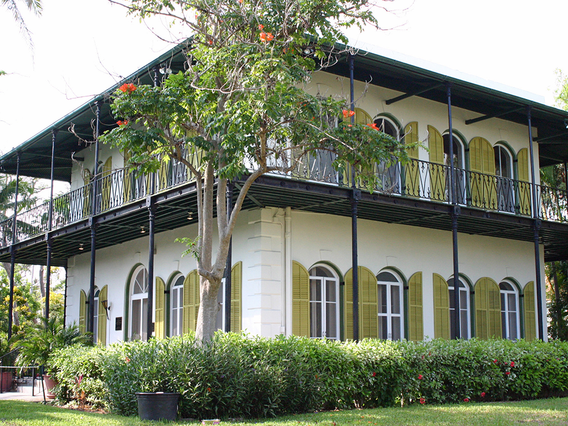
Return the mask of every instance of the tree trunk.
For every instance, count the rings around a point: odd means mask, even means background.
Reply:
[[[212,282],[201,276],[200,279],[200,301],[196,329],[196,337],[198,342],[206,343],[211,340],[214,334],[217,329],[216,324],[217,315],[220,308],[218,301],[218,294],[221,284],[221,280],[214,282]]]

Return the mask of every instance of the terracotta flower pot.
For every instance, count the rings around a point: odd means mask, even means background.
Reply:
[[[52,391],[54,387],[58,385],[58,382],[53,378],[49,375],[43,375],[44,384],[45,388],[46,396],[51,399],[55,399],[55,395]]]

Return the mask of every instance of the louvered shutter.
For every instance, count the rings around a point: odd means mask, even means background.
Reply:
[[[166,315],[165,306],[165,283],[162,278],[156,276],[155,289],[155,324],[154,329],[155,337],[160,339],[165,337],[165,313]]]
[[[195,331],[200,300],[200,291],[199,276],[196,269],[188,274],[184,281],[183,308],[183,325],[182,329],[184,334],[188,333],[191,331]]]
[[[529,341],[536,340],[537,336],[536,329],[536,317],[535,298],[535,294],[534,281],[530,281],[532,282],[527,283],[524,289],[523,295],[524,307],[524,313],[525,339]]]
[[[86,332],[86,328],[87,306],[87,298],[86,294],[83,289],[80,291],[79,310],[79,329],[81,333],[85,333]]]
[[[476,328],[476,337],[483,339],[487,339],[502,336],[501,319],[500,289],[496,282],[489,278],[486,277],[479,279],[475,286],[475,306],[476,314],[475,318]]]
[[[495,172],[495,156],[493,148],[485,138],[477,137],[471,140],[469,147],[470,169],[473,173],[470,174],[470,187],[472,202],[474,206],[486,209],[497,209],[497,194]]]
[[[429,195],[431,200],[445,201],[446,198],[445,183],[444,152],[444,147],[442,135],[434,127],[429,125],[428,128],[428,138],[429,156],[430,166],[429,164],[430,191]]]
[[[106,300],[108,303],[108,285],[105,285],[99,292],[98,317],[98,330],[97,343],[106,346],[107,338],[107,314],[102,302]]]
[[[450,339],[449,297],[449,292],[447,283],[444,278],[437,274],[433,274],[434,304],[434,314],[435,338],[439,338]]]
[[[102,211],[108,210],[111,206],[112,176],[111,178],[112,168],[112,155],[105,162],[102,168],[101,191],[101,207]]]
[[[359,322],[360,338],[378,338],[378,299],[377,278],[370,270],[364,267],[359,267]]]
[[[409,334],[408,338],[412,341],[420,341],[424,339],[423,322],[423,306],[422,283],[422,272],[417,272],[411,276],[408,282],[408,307],[409,311],[407,317],[409,322],[408,327]]]
[[[524,148],[519,151],[517,156],[518,174],[518,186],[517,195],[519,202],[519,213],[522,215],[531,216],[531,193],[529,168],[528,149]]]
[[[406,195],[416,197],[420,197],[420,176],[419,163],[416,161],[411,161],[403,167],[405,172],[404,176],[405,180],[404,185]],[[411,122],[406,125],[404,131],[404,140],[407,145],[418,142],[418,122]],[[408,150],[409,157],[417,160],[419,157],[418,148],[416,147]]]
[[[345,340],[352,340],[354,336],[353,325],[353,287],[352,268],[345,274],[344,297],[344,336]]]
[[[293,270],[292,307],[292,325],[294,335],[310,337],[310,313],[309,274],[306,268],[298,262],[293,261]]]
[[[233,332],[240,332],[242,329],[242,305],[241,301],[242,287],[242,262],[238,262],[232,267],[231,274],[231,315],[230,330]]]

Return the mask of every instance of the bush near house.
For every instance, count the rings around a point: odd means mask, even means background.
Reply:
[[[272,339],[219,332],[210,344],[197,345],[193,335],[140,342],[117,343],[104,348],[67,347],[54,354],[52,361],[58,368],[57,378],[60,382],[59,397],[67,400],[81,396],[89,402],[106,405],[111,411],[125,415],[137,414],[135,391],[164,391],[181,393],[180,415],[185,418],[236,417],[264,417],[325,409],[387,406],[418,403],[427,404],[524,399],[568,395],[568,342],[536,342],[497,340],[472,340],[413,342],[366,340],[357,343],[283,336]]]

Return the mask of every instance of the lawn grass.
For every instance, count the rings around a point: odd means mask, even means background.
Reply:
[[[457,405],[423,406],[418,405],[402,408],[384,408],[365,410],[339,411],[297,415],[273,419],[253,420],[244,422],[234,421],[224,421],[220,424],[236,426],[255,424],[280,426],[335,425],[418,425],[422,426],[465,425],[485,426],[512,425],[568,425],[568,398],[501,403],[465,403]],[[0,426],[71,426],[77,425],[84,426],[92,424],[103,426],[126,426],[160,424],[160,422],[143,422],[134,417],[127,417],[70,410],[37,403],[30,403],[12,400],[13,401],[0,401]],[[197,424],[197,421],[180,421],[166,424],[177,425]]]

